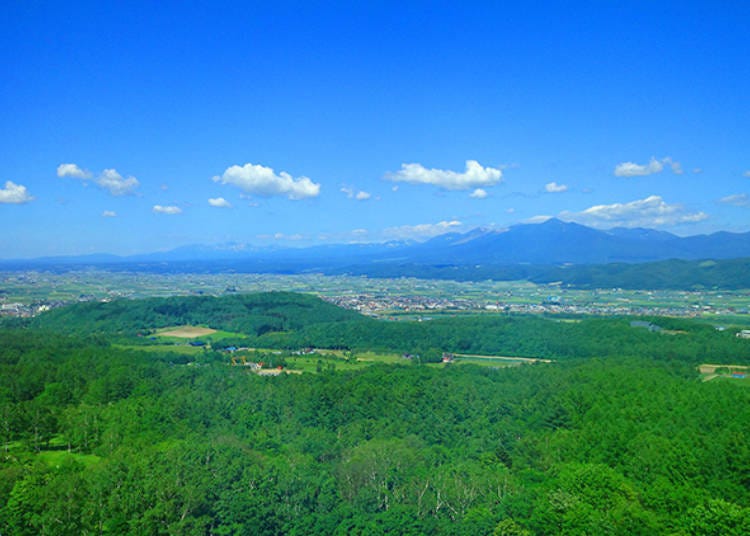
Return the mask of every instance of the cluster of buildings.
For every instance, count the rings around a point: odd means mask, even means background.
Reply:
[[[728,308],[714,307],[706,305],[660,306],[649,306],[625,302],[601,303],[567,303],[558,299],[545,299],[522,301],[517,299],[512,302],[496,301],[490,304],[486,298],[464,299],[452,299],[443,297],[373,294],[348,294],[341,296],[329,296],[324,299],[338,306],[357,311],[363,314],[373,316],[385,316],[396,313],[420,313],[441,311],[494,312],[501,314],[519,313],[524,314],[628,315],[679,316],[688,317],[706,314],[734,314],[738,312]]]
[[[477,304],[468,299],[453,299],[427,296],[385,295],[361,294],[357,295],[331,296],[323,297],[323,299],[338,306],[357,311],[365,315],[378,316],[387,312],[411,312],[420,313],[432,311],[443,311],[447,310],[468,311],[477,309]]]
[[[0,317],[15,317],[28,318],[49,310],[54,307],[58,307],[64,305],[61,301],[60,303],[42,304],[5,303],[0,303]]]

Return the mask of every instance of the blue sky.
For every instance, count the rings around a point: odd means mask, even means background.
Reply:
[[[0,258],[103,252],[126,254],[168,249],[187,244],[237,243],[294,245],[415,238],[483,226],[504,227],[554,216],[600,228],[643,225],[682,234],[750,230],[750,69],[750,3],[713,0],[702,2],[467,2],[257,3],[5,2],[0,55]]]

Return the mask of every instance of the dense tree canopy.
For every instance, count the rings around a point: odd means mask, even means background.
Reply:
[[[564,534],[745,534],[750,532],[750,390],[737,383],[700,381],[694,365],[708,354],[748,364],[747,342],[692,322],[657,319],[670,333],[653,333],[616,319],[565,323],[523,317],[458,319],[418,323],[359,321],[348,313],[331,311],[331,316],[293,324],[285,313],[278,317],[285,331],[259,335],[263,340],[341,342],[351,346],[424,344],[506,352],[509,347],[542,357],[561,356],[555,363],[500,369],[466,366],[427,367],[413,363],[264,378],[228,364],[225,355],[206,349],[179,365],[174,353],[121,348],[110,344],[100,323],[93,338],[52,332],[53,324],[0,329],[0,534],[436,534],[459,535]],[[194,323],[197,314],[177,301],[152,302]],[[84,316],[78,316],[72,333],[84,333]],[[576,344],[582,349],[578,357],[568,349]],[[123,302],[139,309],[145,302]]]

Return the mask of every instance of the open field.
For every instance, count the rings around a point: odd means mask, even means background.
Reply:
[[[453,354],[455,358],[470,360],[491,360],[518,363],[550,363],[553,361],[549,359],[521,357],[499,356],[484,355],[462,354]]]
[[[204,348],[200,347],[190,346],[186,344],[172,345],[174,344],[161,344],[137,345],[113,344],[113,348],[132,350],[153,353],[166,353],[191,356],[198,356],[204,352]]]
[[[339,350],[316,349],[314,353],[305,355],[292,355],[285,358],[288,367],[297,370],[307,373],[318,373],[324,370],[333,369],[343,371],[359,370],[375,364],[405,364],[409,362],[397,354],[387,353],[364,352],[351,355]]]
[[[372,351],[358,352],[347,352],[342,350],[316,349],[311,354],[301,354],[297,352],[268,348],[244,348],[232,353],[226,353],[226,363],[231,365],[233,361],[240,367],[245,363],[255,363],[279,360],[285,362],[285,369],[296,372],[317,373],[327,370],[351,371],[360,370],[376,364],[395,365],[406,365],[412,362],[398,353],[376,352]],[[454,360],[450,365],[454,366],[473,365],[496,368],[538,363],[552,363],[549,359],[523,357],[462,354],[454,354]],[[154,344],[136,345],[114,345],[118,348],[155,353],[172,353],[196,358],[205,352],[206,347],[195,347],[184,343],[176,344],[165,344],[155,341]],[[426,364],[431,367],[446,367],[446,363],[439,362]]]
[[[183,338],[196,338],[214,334],[218,331],[210,328],[195,326],[179,326],[181,327],[167,328],[164,330],[159,330],[156,334],[157,336],[161,336]]]

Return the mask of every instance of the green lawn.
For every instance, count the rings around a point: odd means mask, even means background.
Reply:
[[[337,371],[355,370],[359,370],[377,363],[394,364],[406,364],[410,363],[398,354],[369,352],[355,353],[352,358],[348,358],[345,352],[337,350],[316,350],[314,354],[286,357],[287,368],[299,370],[308,373],[317,373],[320,366],[324,370],[334,366]]]
[[[135,345],[113,344],[113,347],[121,349],[148,352],[152,353],[163,352],[185,355],[195,356],[200,354],[204,351],[202,347],[196,347],[186,344],[183,339],[180,344],[161,344],[139,345]]]

